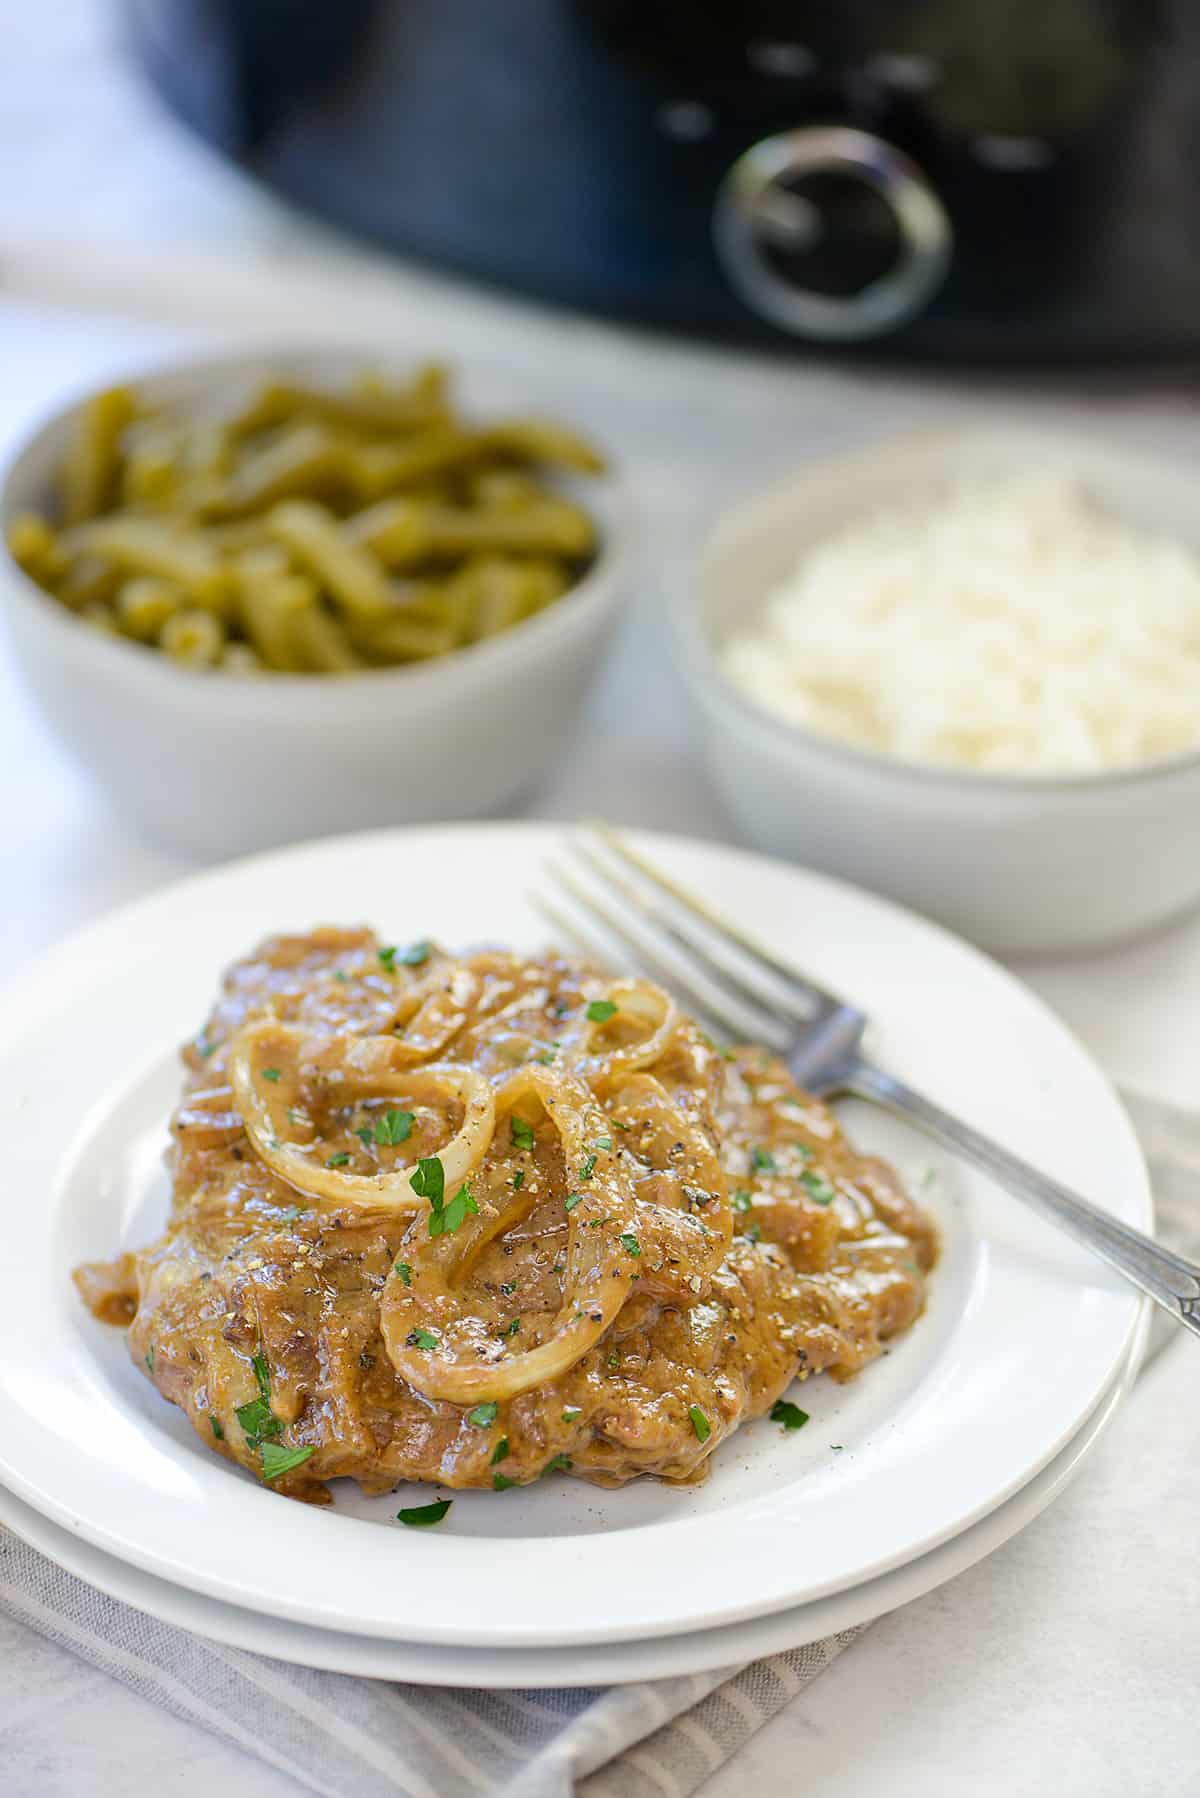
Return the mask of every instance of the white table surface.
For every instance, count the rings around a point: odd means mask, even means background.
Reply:
[[[0,451],[37,411],[71,389],[193,341],[350,336],[457,352],[559,376],[565,414],[590,416],[618,448],[642,503],[648,550],[631,613],[565,762],[528,810],[563,819],[590,812],[720,838],[732,834],[689,745],[684,704],[655,621],[656,589],[674,577],[693,531],[725,490],[749,485],[803,458],[914,423],[988,405],[1114,433],[1194,460],[1200,450],[1195,381],[1127,376],[1060,382],[932,376],[755,358],[633,334],[479,292],[353,249],[271,202],[181,134],[123,67],[97,0],[67,0],[40,13],[0,0],[22,48],[0,66],[0,140],[9,174],[0,193]],[[1200,1489],[1195,1419],[1196,1345],[1178,1342],[1155,1368],[1079,1481],[1051,1512],[979,1568],[875,1627],[705,1788],[710,1798],[735,1798],[752,1779],[762,1793],[896,1798],[1050,1792],[1061,1798],[1189,1790],[1200,1767],[1194,1724],[1200,1648],[1200,1584],[1193,1541]],[[138,1792],[268,1794],[285,1789],[278,1776],[134,1696],[29,1632],[0,1619],[0,1792],[114,1798]],[[45,733],[0,647],[0,774],[6,830],[0,889],[0,974],[15,969],[74,925],[187,871],[192,865],[139,840]],[[1200,1102],[1200,917],[1114,953],[1022,967],[1116,1077],[1183,1104]]]

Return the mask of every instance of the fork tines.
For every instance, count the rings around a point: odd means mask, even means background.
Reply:
[[[555,923],[586,943],[593,952],[600,941],[606,962],[620,964],[630,949],[648,972],[686,993],[691,1001],[723,1030],[785,1050],[803,1030],[840,1005],[833,997],[786,968],[606,825],[573,834],[565,846],[572,854],[572,865],[548,864],[547,873],[571,902],[568,912],[541,902]],[[614,957],[611,944],[615,937],[627,953]],[[588,927],[581,931],[574,914],[584,915]]]

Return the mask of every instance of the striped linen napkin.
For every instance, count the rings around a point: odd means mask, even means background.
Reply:
[[[151,1618],[91,1588],[0,1529],[0,1609],[149,1698],[283,1772],[301,1789],[336,1798],[591,1798],[687,1798],[758,1729],[807,1686],[862,1632],[857,1628],[744,1667],[602,1690],[472,1691],[407,1686],[309,1670],[222,1646]],[[1200,1206],[1194,1197],[1200,1168],[1200,1117],[1125,1093],[1151,1167],[1161,1238],[1200,1258]],[[1151,1356],[1171,1338],[1177,1327],[1160,1316],[1151,1337]]]

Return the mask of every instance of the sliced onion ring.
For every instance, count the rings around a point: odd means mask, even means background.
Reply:
[[[726,1259],[733,1236],[733,1214],[727,1178],[715,1146],[700,1116],[681,1107],[656,1075],[644,1072],[618,1075],[607,1087],[618,1107],[623,1099],[643,1122],[676,1147],[674,1158],[653,1171],[668,1188],[676,1188],[682,1201],[687,1185],[699,1186],[712,1197],[699,1219],[702,1230],[695,1228],[696,1220],[683,1204],[664,1203],[644,1196],[647,1183],[643,1175],[637,1182],[638,1233],[643,1246],[643,1275],[647,1289],[665,1296],[678,1296],[685,1302],[696,1293],[689,1280],[698,1274],[706,1282]],[[661,1264],[657,1266],[648,1250],[655,1241],[661,1249]]]
[[[220,1147],[238,1139],[242,1133],[242,1120],[233,1107],[233,1094],[228,1085],[200,1090],[194,1089],[186,1092],[173,1117],[171,1130],[188,1149]]]
[[[328,1204],[394,1212],[424,1210],[427,1201],[412,1190],[415,1163],[372,1176],[349,1173],[313,1162],[309,1152],[288,1138],[287,1110],[300,1096],[300,1057],[318,1045],[311,1032],[267,1018],[242,1029],[232,1046],[228,1070],[235,1100],[256,1153],[276,1174],[299,1192]],[[344,1060],[345,1082],[341,1090],[349,1094],[385,1097],[408,1095],[424,1087],[455,1097],[465,1109],[462,1123],[450,1141],[438,1150],[447,1186],[461,1184],[481,1161],[493,1136],[495,1117],[493,1092],[486,1078],[464,1065],[435,1064],[417,1069],[386,1071],[384,1045],[393,1046],[386,1039],[359,1039]],[[270,1083],[262,1078],[264,1064],[277,1069],[281,1078]],[[332,1044],[320,1043],[321,1059],[327,1063]]]
[[[562,1305],[550,1324],[548,1339],[532,1350],[507,1350],[494,1361],[469,1353],[458,1355],[446,1340],[448,1330],[471,1315],[455,1286],[490,1242],[517,1224],[545,1195],[529,1193],[527,1185],[509,1195],[501,1208],[483,1207],[455,1233],[406,1241],[404,1252],[410,1285],[392,1270],[381,1297],[381,1330],[389,1357],[400,1376],[427,1397],[463,1405],[506,1399],[564,1375],[594,1344],[621,1310],[631,1291],[630,1258],[619,1237],[629,1230],[634,1211],[631,1186],[615,1153],[596,1151],[588,1136],[598,1114],[594,1099],[580,1081],[556,1069],[525,1067],[513,1075],[496,1093],[497,1114],[506,1115],[523,1099],[534,1095],[559,1133],[566,1165],[572,1174],[592,1154],[596,1156],[580,1202],[567,1213],[569,1235]],[[408,1339],[419,1328],[432,1331],[439,1339],[436,1348],[424,1350]],[[605,1228],[589,1229],[588,1223],[604,1216]]]
[[[647,1067],[662,1058],[679,1021],[678,1007],[668,993],[654,983],[640,979],[625,978],[612,981],[603,997],[615,1005],[622,1020],[632,1018],[645,1025],[648,1033],[641,1041],[608,1050],[596,1049],[596,1038],[608,1021],[596,1022],[585,1018],[579,1046],[588,1079],[597,1084]]]
[[[410,988],[398,1005],[393,1026],[404,1033],[390,1039],[395,1066],[417,1063],[432,1055],[443,1054],[467,1022],[479,998],[480,982],[470,969],[458,966],[448,970],[443,965]]]

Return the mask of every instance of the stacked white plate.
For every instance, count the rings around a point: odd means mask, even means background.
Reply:
[[[72,1266],[148,1240],[168,1202],[160,1155],[178,1082],[177,1045],[200,1026],[222,967],[265,934],[324,921],[373,922],[387,938],[542,945],[549,931],[530,900],[556,835],[548,826],[504,825],[383,833],[307,846],[233,865],[120,912],[63,944],[9,989],[0,1012],[0,1087],[10,1108],[10,1271],[0,1329],[0,1519],[79,1576],[154,1615],[227,1642],[315,1666],[426,1683],[533,1686],[632,1680],[728,1665],[820,1636],[905,1603],[988,1553],[1053,1499],[1102,1430],[1135,1372],[1146,1320],[1137,1295],[1001,1192],[883,1113],[846,1106],[851,1136],[898,1166],[937,1215],[945,1242],[924,1318],[850,1386],[815,1379],[803,1387],[810,1423],[797,1433],[760,1421],[725,1444],[704,1487],[678,1491],[646,1480],[610,1493],[564,1478],[505,1493],[462,1493],[436,1530],[403,1529],[395,1510],[434,1496],[427,1487],[372,1501],[342,1486],[330,1511],[289,1503],[210,1453],[129,1362],[122,1335],[86,1315],[69,1280]],[[774,949],[872,1014],[875,1057],[944,1104],[1141,1229],[1152,1224],[1148,1180],[1135,1136],[1107,1082],[1062,1025],[1007,973],[945,933],[868,895],[784,865],[714,846],[646,836],[643,847]]]

